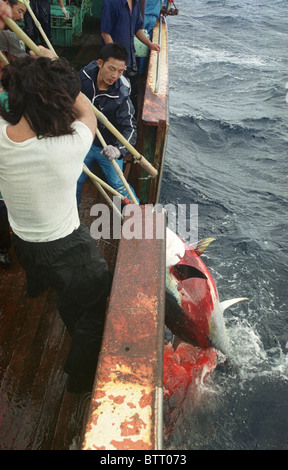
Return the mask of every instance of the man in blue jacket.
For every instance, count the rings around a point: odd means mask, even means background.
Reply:
[[[94,60],[78,72],[82,83],[81,89],[95,107],[105,115],[108,120],[125,138],[131,145],[135,146],[137,135],[136,121],[134,115],[134,109],[130,97],[130,83],[123,75],[126,68],[127,56],[127,52],[125,48],[119,44],[115,43],[111,43],[102,48],[98,61]],[[116,158],[121,170],[123,169],[123,159],[129,152],[105,126],[98,121],[98,128],[108,146],[103,148],[97,137],[95,139],[89,152],[84,161],[87,166],[91,171],[97,162],[103,173],[108,184],[126,197],[130,198],[127,191],[110,161]],[[88,176],[83,172],[78,180],[77,191],[77,203],[80,204],[82,187]]]
[[[134,42],[134,35],[144,44],[148,46],[150,50],[160,52],[160,45],[152,42],[145,34],[143,30],[143,21],[138,0],[103,0],[101,20],[101,36],[104,43],[107,44],[114,42],[118,42],[125,47],[128,53],[127,68],[125,75],[131,81],[131,99],[135,109],[137,110],[137,75],[138,69],[136,61]],[[137,112],[135,113],[137,119]]]

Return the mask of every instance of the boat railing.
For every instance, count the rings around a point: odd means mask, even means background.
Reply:
[[[165,257],[166,249],[166,217],[164,209],[158,213],[151,207],[138,206],[132,221],[145,230],[149,229],[149,236],[128,240],[122,235],[119,246],[108,310],[94,388],[83,443],[82,450],[157,450],[162,448],[163,420],[163,363],[166,267]]]

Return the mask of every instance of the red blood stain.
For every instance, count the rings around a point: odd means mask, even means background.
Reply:
[[[190,384],[201,378],[202,375],[213,371],[217,364],[217,351],[212,347],[204,349],[198,348],[186,343],[180,343],[175,352],[170,342],[164,349],[164,373],[163,380],[165,396],[168,398],[174,394],[186,391]]]

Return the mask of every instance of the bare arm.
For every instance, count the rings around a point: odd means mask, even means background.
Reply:
[[[5,23],[2,17],[4,18],[8,17],[12,17],[12,11],[11,7],[6,4],[3,0],[0,0],[0,30],[4,29],[5,25]]]
[[[146,45],[152,50],[157,51],[155,52],[160,52],[160,45],[152,42],[151,41],[145,34],[142,29],[139,29],[136,34],[136,36],[142,43]]]
[[[64,5],[63,0],[58,0],[59,6],[60,6],[63,13],[66,19],[69,19],[69,14]]]
[[[76,99],[75,103],[75,107],[79,114],[79,116],[78,120],[86,125],[90,130],[92,134],[94,139],[96,133],[97,125],[97,120],[90,102],[86,96],[81,92],[80,92]]]
[[[104,32],[100,35],[102,35],[103,40],[105,44],[113,43],[113,40],[110,34]]]
[[[47,48],[43,46],[40,45],[38,46],[40,51],[40,56],[49,58],[53,60],[58,58],[58,56],[54,51]],[[37,58],[38,56],[34,51],[30,50],[29,53],[32,57]]]

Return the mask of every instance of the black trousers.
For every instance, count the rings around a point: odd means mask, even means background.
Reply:
[[[10,232],[10,226],[8,220],[8,216],[6,206],[3,200],[0,200],[0,251],[8,251],[11,245]]]
[[[50,4],[49,0],[30,0],[30,5],[37,19],[40,23],[46,35],[52,44],[51,24]],[[24,31],[36,44],[41,43],[47,47],[44,40],[37,27],[28,10],[24,15]]]
[[[59,313],[66,327],[72,338],[71,348],[66,361],[64,369],[67,374],[84,381],[94,377],[101,343],[105,319],[106,303],[111,287],[111,277],[106,262],[100,255],[87,227],[81,224],[79,228],[67,237],[51,242],[38,243],[26,242],[13,234],[13,240],[16,254],[20,263],[26,272],[27,284],[27,292],[34,295],[46,286],[54,288],[57,293],[57,305]]]

